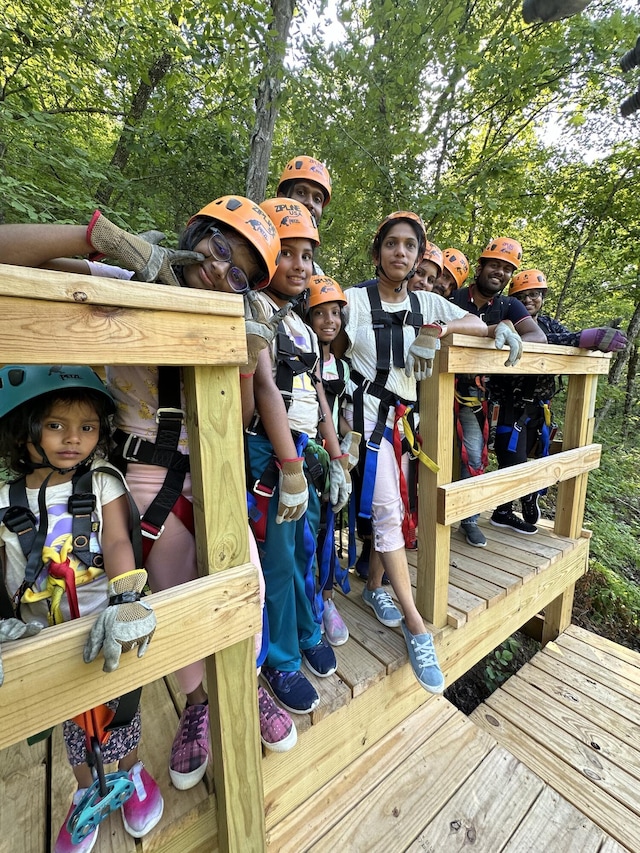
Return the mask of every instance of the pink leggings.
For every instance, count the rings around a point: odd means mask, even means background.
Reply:
[[[154,593],[194,580],[198,577],[195,542],[192,535],[174,514],[170,513],[165,522],[165,529],[153,546],[147,558],[145,567],[148,573],[150,587]],[[145,512],[163,484],[166,472],[163,468],[135,463],[129,463],[126,475],[127,484],[141,514]],[[177,670],[175,674],[182,692],[188,694],[194,691],[202,682],[204,674],[204,661],[198,661]],[[260,585],[260,601],[264,604],[264,584],[257,546],[250,530],[249,533],[250,559],[258,569]],[[191,479],[187,474],[181,494],[192,502]],[[256,655],[261,646],[261,632],[256,638]]]

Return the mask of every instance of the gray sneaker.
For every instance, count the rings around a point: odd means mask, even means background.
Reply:
[[[468,544],[475,547],[485,547],[487,543],[486,538],[476,522],[463,523],[459,526],[464,535]]]
[[[378,620],[384,625],[388,627],[397,627],[401,625],[402,621],[402,614],[396,606],[388,592],[381,588],[369,590],[366,586],[363,590],[362,595],[364,602],[373,609]]]

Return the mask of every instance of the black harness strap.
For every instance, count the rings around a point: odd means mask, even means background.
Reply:
[[[155,443],[138,436],[117,429],[113,436],[116,446],[113,456],[114,463],[125,473],[128,461],[167,468],[167,472],[162,486],[141,519],[142,535],[155,541],[161,533],[166,519],[181,495],[186,475],[189,471],[189,456],[178,451],[178,447],[184,416],[181,406],[180,381],[180,367],[160,366],[158,370],[158,406],[156,417],[158,428]]]
[[[287,333],[281,321],[276,336],[276,369],[275,382],[283,397],[286,409],[288,410],[292,401],[293,382],[295,376],[305,373],[309,374],[314,385],[317,378],[314,372],[319,358],[314,352],[305,352],[296,346]]]
[[[333,412],[335,401],[344,394],[346,386],[345,375],[345,367],[344,362],[336,357],[335,362],[338,375],[336,378],[329,379],[322,376],[323,364],[321,360],[321,368],[322,382],[328,404],[329,411]]]

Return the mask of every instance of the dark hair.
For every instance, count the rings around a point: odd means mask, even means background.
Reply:
[[[110,408],[108,399],[105,395],[91,389],[83,388],[70,388],[63,393],[54,391],[36,397],[22,404],[0,419],[0,462],[14,474],[21,475],[32,471],[32,465],[26,445],[28,441],[37,444],[41,441],[42,423],[55,405],[61,403],[68,406],[74,403],[86,403],[94,408],[99,419],[99,438],[96,450],[97,454],[108,457],[111,428],[109,417]]]
[[[418,223],[408,218],[400,218],[390,219],[390,220],[381,226],[374,238],[371,251],[374,258],[377,254],[379,260],[381,245],[390,229],[399,223],[405,222],[413,228],[418,242],[418,257],[421,261],[426,248],[424,234]],[[417,259],[416,265],[420,262]]]
[[[208,236],[212,227],[217,227],[224,236],[231,234],[245,241],[256,263],[262,272],[254,281],[249,280],[252,287],[265,279],[268,274],[268,269],[259,254],[251,244],[242,234],[223,222],[207,216],[197,216],[183,231],[179,240],[178,248],[182,250],[195,251],[197,245]],[[185,281],[182,266],[175,266],[173,268],[180,282],[184,285]]]

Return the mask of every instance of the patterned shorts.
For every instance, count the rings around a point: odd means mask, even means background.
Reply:
[[[120,760],[138,746],[141,735],[141,724],[140,709],[139,706],[132,721],[128,726],[116,729],[110,733],[108,740],[102,747],[102,754],[104,765]],[[69,762],[74,767],[86,762],[86,738],[84,730],[72,720],[68,720],[63,723],[63,733]],[[119,699],[115,699],[106,703],[108,707],[115,710],[119,704]]]

